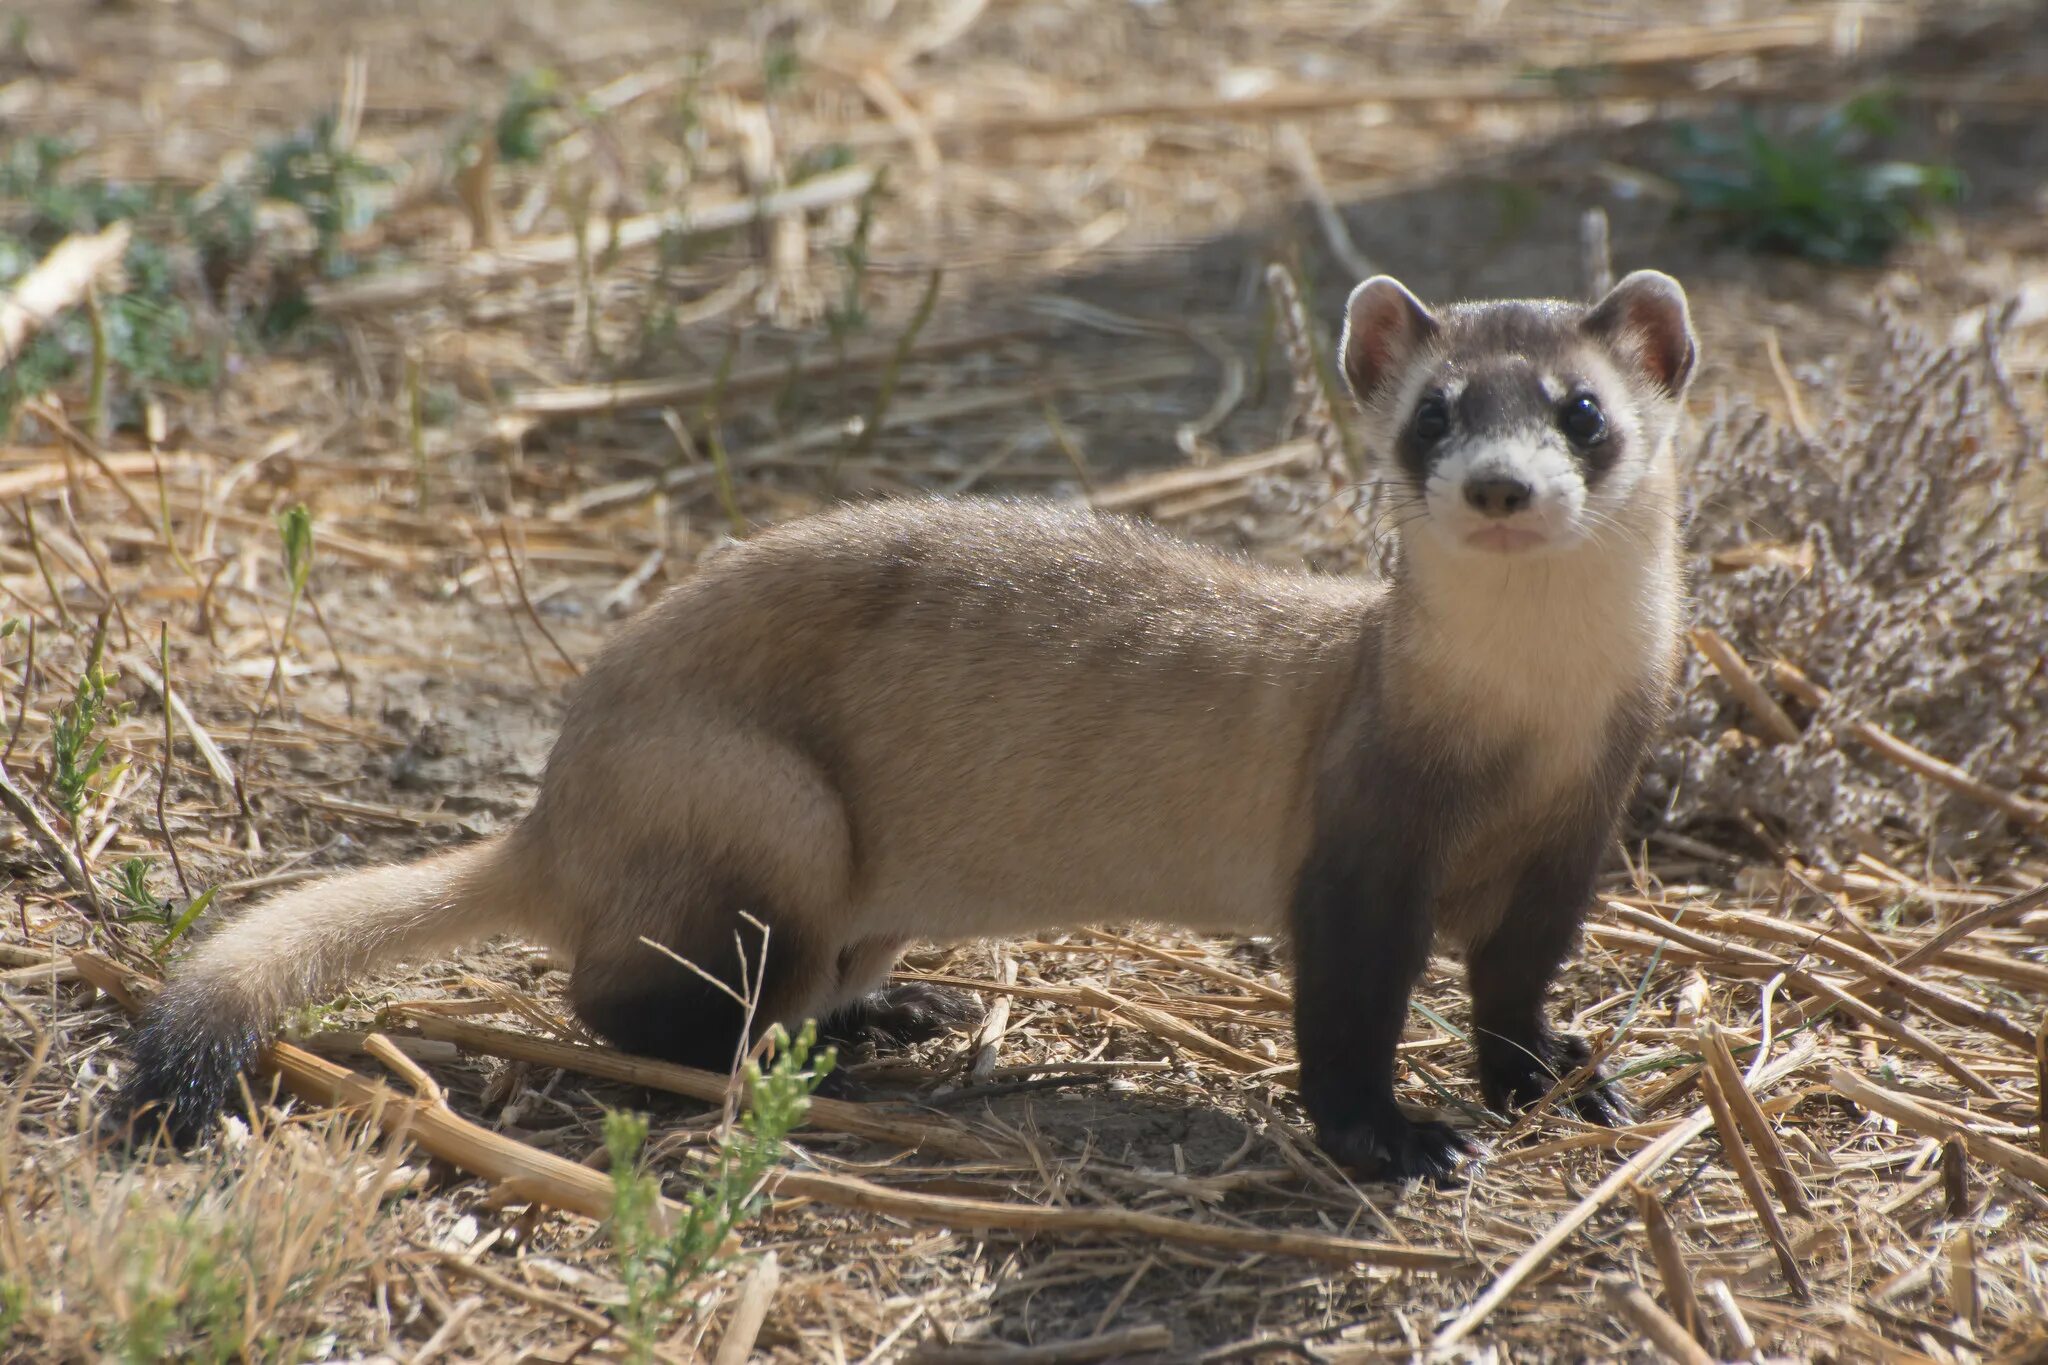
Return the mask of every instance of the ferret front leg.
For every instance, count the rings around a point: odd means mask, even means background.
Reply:
[[[1396,1104],[1394,1088],[1397,1048],[1406,1020],[1410,995],[1427,961],[1432,938],[1428,878],[1422,866],[1403,849],[1352,832],[1342,843],[1321,838],[1304,866],[1292,910],[1295,963],[1295,1022],[1301,1098],[1316,1128],[1319,1143],[1336,1161],[1371,1176],[1393,1179],[1424,1177],[1446,1184],[1470,1145],[1447,1124],[1409,1119]]]
[[[1577,946],[1584,912],[1591,900],[1604,838],[1585,837],[1575,845],[1544,849],[1522,870],[1503,918],[1489,935],[1471,946],[1467,963],[1479,1076],[1483,1098],[1497,1112],[1506,1113],[1540,1099],[1560,1080],[1581,1067],[1592,1054],[1584,1039],[1557,1032],[1548,1021],[1544,997],[1560,966]],[[1614,1083],[1596,1073],[1571,1099],[1575,1109],[1586,1121],[1611,1127],[1629,1121],[1633,1110]]]

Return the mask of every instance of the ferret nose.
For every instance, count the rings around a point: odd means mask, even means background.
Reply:
[[[1533,488],[1518,478],[1497,476],[1471,479],[1464,484],[1464,496],[1468,503],[1483,515],[1493,518],[1503,518],[1527,509],[1533,500]]]

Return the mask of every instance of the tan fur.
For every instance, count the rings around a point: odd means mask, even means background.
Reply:
[[[417,864],[348,873],[260,904],[199,947],[174,978],[173,999],[264,1032],[293,1004],[324,996],[378,963],[509,930],[543,941],[574,961],[579,1009],[658,988],[680,971],[642,939],[705,961],[729,949],[738,910],[766,919],[789,973],[762,1003],[762,1019],[796,1024],[870,991],[910,940],[958,940],[1112,921],[1154,921],[1213,931],[1279,930],[1313,834],[1319,776],[1396,731],[1462,762],[1508,753],[1499,786],[1459,814],[1438,928],[1462,942],[1497,919],[1516,858],[1606,761],[1617,715],[1655,705],[1670,679],[1679,587],[1667,433],[1647,427],[1627,516],[1598,519],[1584,539],[1538,557],[1474,557],[1414,536],[1393,583],[1362,583],[1268,569],[1176,541],[1135,523],[1041,503],[911,501],[846,508],[771,529],[710,559],[699,574],[622,629],[581,681],[531,813],[506,836]],[[164,1056],[188,1047],[166,1011]]]
[[[779,933],[811,936],[848,970],[820,973],[808,998],[778,1002],[795,1019],[871,989],[907,941],[975,938],[1112,920],[1168,921],[1202,929],[1274,930],[1307,838],[1311,752],[1341,699],[1364,628],[1384,589],[1254,567],[1112,519],[1041,505],[913,502],[846,509],[774,529],[713,558],[703,572],[625,628],[583,679],[532,811],[508,836],[417,864],[346,873],[261,903],[204,944],[180,969],[181,980],[207,979],[265,1021],[380,962],[503,931],[527,934],[578,960],[624,957],[659,972],[666,962],[639,939],[674,937],[669,875],[710,870],[784,917]]]
[[[566,911],[577,952],[650,927],[615,923],[616,871],[639,847],[682,848],[726,862],[769,901],[831,940],[971,938],[1119,918],[1170,920],[1205,928],[1246,927],[1247,914],[1277,914],[1306,836],[1308,753],[1340,694],[1373,589],[1256,569],[1118,522],[1044,506],[914,503],[839,511],[770,532],[721,558],[636,624],[587,678],[535,811],[514,839],[518,855]]]
[[[269,1023],[296,1005],[333,996],[349,981],[383,961],[450,948],[495,932],[527,929],[530,906],[503,877],[502,840],[491,840],[444,852],[412,864],[373,867],[318,881],[270,899],[204,939],[179,967],[178,982],[205,983],[221,1006]]]
[[[620,955],[662,966],[639,939],[672,934],[661,873],[688,859],[720,868],[832,950],[873,941],[847,980],[821,973],[814,996],[785,1006],[797,1018],[872,988],[905,942],[970,939],[1117,920],[1162,922],[1211,931],[1275,931],[1306,842],[1314,752],[1341,705],[1362,639],[1389,621],[1385,588],[1260,568],[1085,514],[1036,506],[912,503],[850,509],[789,524],[734,548],[625,629],[585,677],[533,811],[509,836],[416,865],[353,872],[276,897],[206,943],[181,970],[234,985],[265,1014],[330,992],[371,965],[500,931],[527,933],[574,959]],[[1650,618],[1603,542],[1529,565],[1416,567],[1432,630],[1397,637],[1388,659],[1399,696],[1415,707],[1460,716],[1459,735],[1535,741],[1542,759],[1501,803],[1517,819],[1553,794],[1545,776],[1576,773],[1598,757],[1599,727],[1622,692],[1665,667],[1671,622]],[[1623,547],[1668,579],[1675,552],[1668,539]],[[1537,612],[1532,600],[1562,586],[1573,613]],[[1586,705],[1559,708],[1560,689]]]

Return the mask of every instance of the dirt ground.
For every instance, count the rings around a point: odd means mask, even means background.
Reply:
[[[2,613],[36,625],[0,643],[8,770],[33,794],[50,790],[53,734],[102,612],[127,717],[106,728],[121,774],[67,821],[103,889],[131,857],[175,906],[214,886],[212,917],[312,871],[398,857],[506,828],[531,798],[568,686],[609,632],[729,536],[846,498],[932,489],[1088,498],[1277,561],[1354,568],[1364,553],[1277,336],[1266,267],[1289,262],[1327,346],[1346,291],[1365,269],[1393,272],[1426,298],[1584,292],[1586,212],[1603,211],[1615,270],[1654,265],[1688,285],[1704,349],[1686,458],[1708,488],[1730,431],[1827,447],[1883,402],[1921,423],[1937,388],[2018,454],[1976,497],[2048,508],[2039,436],[2048,347],[2048,27],[2038,5],[1135,0],[875,0],[769,5],[14,0],[0,15],[0,153],[66,138],[73,178],[157,183],[206,196],[256,175],[266,149],[330,116],[356,179],[333,231],[274,195],[234,260],[176,260],[194,334],[225,360],[202,386],[115,384],[107,433],[93,437],[81,373],[18,416],[0,447]],[[852,1063],[877,1113],[945,1136],[920,1152],[817,1125],[793,1138],[791,1168],[926,1198],[878,1208],[825,1183],[776,1196],[658,1341],[661,1358],[820,1360],[1689,1359],[1608,1298],[1625,1281],[1684,1318],[1697,1290],[1708,1359],[2048,1360],[2048,1149],[2033,1036],[2048,1005],[2048,914],[2012,912],[1909,958],[1960,921],[2048,878],[2048,745],[2039,729],[2007,743],[1900,732],[2011,803],[1958,820],[1764,824],[1746,803],[1635,839],[1609,879],[1609,915],[1561,987],[1561,1009],[1630,1071],[1645,1123],[1615,1137],[1550,1111],[1484,1135],[1493,1153],[1460,1189],[1358,1187],[1317,1156],[1289,1086],[1285,953],[1276,945],[1128,931],[913,953],[904,974],[970,979],[1011,1006],[994,1073],[967,1081],[968,1037]],[[602,1225],[524,1187],[293,1105],[254,1135],[139,1166],[99,1152],[85,1122],[123,1065],[120,1001],[70,960],[84,949],[153,975],[163,926],[85,903],[28,829],[7,821],[0,1072],[8,1081],[0,1314],[6,1358],[555,1359],[618,1357],[621,1268]],[[602,1110],[647,1111],[670,1194],[686,1194],[720,1127],[721,1105],[450,1044],[426,1024],[456,1018],[576,1043],[557,973],[535,949],[506,942],[378,976],[293,1027],[311,1052],[404,1087],[362,1044],[378,1028],[423,1065],[456,1114],[530,1148],[603,1170]],[[1968,190],[1879,266],[1836,266],[1749,251],[1679,204],[1680,136],[1792,120],[1877,86],[1899,100],[1887,154],[1957,167]],[[1433,966],[1405,1049],[1404,1099],[1474,1113],[1459,972]],[[1769,1197],[1759,1202],[1701,1108],[1701,1020],[1759,1065]],[[183,1252],[193,1210],[228,1237],[226,1310],[207,1317]],[[1281,1251],[1256,1236],[1284,1231],[1442,1255],[1426,1269]],[[306,608],[292,612],[275,518],[303,501],[315,532]],[[1859,777],[1926,811],[1956,782],[1868,759]],[[1879,382],[1907,337],[1961,347],[1920,385]],[[2048,584],[2040,533],[2010,536],[1998,573]],[[1829,989],[1876,1005],[1807,1030],[1786,1022]],[[1995,678],[2019,716],[2048,707],[2040,669]],[[1070,1228],[945,1206],[948,1197],[1073,1215]],[[771,1292],[752,1357],[738,1341],[748,1284]],[[1184,1239],[1089,1214],[1148,1214],[1219,1234]],[[1601,1182],[1692,1125],[1675,1151],[1612,1191]],[[504,113],[546,72],[555,101],[523,123]],[[1859,1076],[1918,1105],[1905,1119],[1855,1095]],[[1999,638],[2048,640],[2020,597]],[[161,670],[183,706],[166,763]],[[751,204],[810,193],[810,208],[752,219]]]

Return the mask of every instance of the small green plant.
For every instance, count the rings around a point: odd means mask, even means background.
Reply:
[[[794,185],[813,178],[841,170],[854,164],[856,159],[853,149],[843,142],[832,142],[804,150],[788,167],[786,178],[787,184]]]
[[[212,903],[218,888],[210,888],[190,900],[181,911],[172,899],[157,896],[149,885],[150,862],[136,856],[125,860],[116,867],[111,890],[115,901],[129,920],[165,924],[166,931],[152,949],[159,957],[183,936]]]
[[[349,1006],[350,998],[339,999],[303,1004],[287,1012],[280,1025],[280,1035],[293,1039],[308,1038],[323,1032],[330,1023],[342,1015]]]
[[[254,746],[258,722],[274,691],[282,701],[284,685],[284,658],[313,563],[314,537],[310,514],[302,502],[279,515],[277,522],[287,586],[287,599],[284,621],[275,642],[274,666],[250,727],[248,744]]]
[[[299,1131],[290,1142],[254,1142],[222,1159],[137,1174],[105,1165],[94,1144],[40,1146],[31,1160],[12,1132],[0,1133],[0,1169],[8,1172],[10,1209],[36,1210],[38,1216],[6,1218],[0,1257],[0,1358],[140,1362],[293,1361],[333,1357],[332,1295],[376,1264],[381,1201],[365,1192],[380,1189],[407,1156],[406,1144],[379,1145],[374,1126],[335,1123]]]
[[[293,606],[304,592],[313,562],[314,538],[310,515],[304,503],[295,505],[279,517],[279,529],[288,582]]]
[[[98,231],[116,220],[141,218],[158,206],[158,195],[148,187],[68,175],[79,149],[60,138],[44,136],[17,141],[0,160],[0,199],[17,205],[12,232],[31,254],[43,254],[68,235]]]
[[[553,127],[547,116],[561,106],[559,79],[553,70],[543,68],[521,73],[514,78],[496,121],[495,138],[499,160],[509,164],[530,164],[539,162],[556,137]]]
[[[341,252],[341,237],[365,227],[375,218],[376,204],[370,188],[390,179],[386,170],[360,157],[342,138],[340,124],[332,112],[324,112],[299,133],[269,145],[258,154],[263,170],[260,191],[269,197],[295,203],[305,210],[318,238],[315,259],[321,272],[330,276],[347,273],[352,264]]]
[[[1682,149],[1696,159],[1673,174],[1688,209],[1718,220],[1733,239],[1748,249],[1789,253],[1836,264],[1876,264],[1899,242],[1925,230],[1927,207],[1961,197],[1964,178],[1953,166],[1879,160],[1869,153],[1872,144],[1897,130],[1886,99],[1868,94],[1833,109],[1811,128],[1779,134],[1767,131],[1746,113],[1738,137],[1710,135],[1687,123],[1677,129]]]
[[[112,1344],[117,1358],[138,1365],[172,1359],[225,1363],[239,1354],[234,1347],[244,1315],[246,1277],[233,1267],[231,1249],[215,1229],[198,1224],[190,1214],[139,1222],[123,1248],[128,1292],[128,1315],[118,1323]],[[160,1273],[172,1245],[184,1247],[184,1261],[176,1280],[166,1280]]]
[[[154,946],[153,952],[160,957],[181,938],[210,906],[218,891],[218,887],[210,887],[191,900],[175,919],[171,919],[164,935]]]
[[[795,41],[795,30],[793,25],[786,23],[777,26],[767,37],[762,52],[763,85],[766,96],[771,100],[793,88],[802,72],[802,60]]]
[[[1498,249],[1522,237],[1535,225],[1544,205],[1543,192],[1535,186],[1520,181],[1500,180],[1489,185],[1497,216],[1497,221],[1488,246]]]
[[[708,50],[700,47],[692,51],[684,63],[683,81],[659,124],[661,132],[680,151],[685,183],[695,180],[701,168],[701,157],[707,143],[707,134],[700,110],[704,79],[711,66]]]
[[[70,701],[61,708],[51,722],[52,773],[48,787],[54,805],[76,824],[92,794],[117,777],[126,765],[106,766],[108,741],[97,733],[103,725],[117,723],[127,716],[132,704],[110,702],[108,692],[117,675],[104,668],[105,623],[102,619]]]
[[[604,1133],[614,1191],[614,1206],[610,1226],[625,1300],[612,1310],[627,1338],[629,1359],[650,1360],[656,1341],[680,1313],[691,1307],[690,1284],[726,1263],[725,1244],[735,1229],[757,1213],[765,1200],[761,1182],[780,1160],[788,1134],[803,1122],[812,1091],[834,1065],[834,1052],[816,1048],[816,1024],[807,1022],[793,1043],[779,1027],[773,1030],[774,1059],[766,1071],[750,1060],[742,1071],[747,1103],[735,1129],[720,1141],[715,1159],[701,1184],[687,1199],[673,1227],[662,1227],[659,1179],[648,1172],[641,1155],[648,1129],[645,1117],[620,1111],[606,1114]]]
[[[169,903],[157,897],[148,884],[150,865],[145,858],[131,857],[117,865],[111,889],[116,901],[130,918],[155,920],[164,918]]]
[[[842,293],[838,301],[827,306],[824,318],[842,364],[848,340],[866,328],[869,319],[865,304],[866,282],[869,265],[869,243],[875,211],[886,181],[886,169],[879,173],[861,197],[855,226],[846,243],[836,249],[842,272]]]
[[[863,456],[872,446],[886,420],[902,368],[915,347],[916,341],[932,314],[943,283],[943,269],[935,268],[928,277],[927,284],[908,326],[900,337],[882,377],[872,406],[846,453],[855,457]],[[831,469],[832,477],[837,478],[839,462],[836,456]]]

